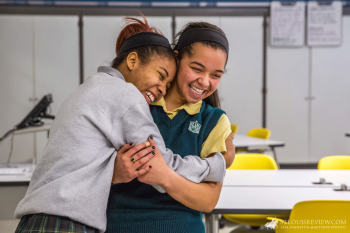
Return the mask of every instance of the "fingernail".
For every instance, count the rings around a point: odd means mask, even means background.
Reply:
[[[128,144],[131,146],[134,144],[132,143]]]
[[[151,164],[150,166],[149,164],[149,168],[152,168]]]
[[[152,152],[153,155],[155,155],[155,152]]]
[[[152,135],[148,136],[152,139],[153,139],[153,136]]]
[[[155,149],[154,145],[153,147],[152,145],[152,149]]]

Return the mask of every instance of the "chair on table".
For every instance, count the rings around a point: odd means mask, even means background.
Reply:
[[[277,164],[274,159],[270,156],[263,154],[245,153],[247,154],[237,154],[233,163],[228,169],[268,169],[277,170],[278,168]],[[266,218],[272,215],[252,214],[223,214],[224,218],[233,222],[241,223],[250,225],[254,229],[258,229],[261,225],[265,225],[267,221]],[[286,219],[288,218],[288,215],[273,215],[279,218]]]
[[[348,155],[335,155],[331,156],[328,156],[321,158],[318,164],[318,169],[325,169],[329,170],[342,169],[350,169],[350,156]]]
[[[254,128],[250,130],[247,134],[247,136],[260,138],[265,139],[269,139],[271,132],[269,129],[263,128]]]
[[[247,134],[247,136],[252,137],[254,137],[264,139],[269,139],[271,132],[269,129],[263,128],[252,128]],[[248,148],[240,148],[235,150],[237,151],[235,152],[240,152],[257,153],[264,153],[265,150],[266,152],[266,149],[260,149],[248,150]]]
[[[269,224],[278,226],[274,229],[276,233],[298,233],[321,232],[330,232],[335,233],[339,232],[343,233],[348,231],[350,219],[350,201],[346,200],[311,200],[309,201],[303,201],[298,203],[294,205],[289,218],[288,224],[284,226],[287,223],[280,218],[268,217],[267,220],[273,220]],[[338,228],[321,229],[320,226],[325,226],[336,227]],[[306,226],[310,228],[308,229],[304,228],[301,226]],[[334,220],[334,223],[332,224],[331,220]],[[341,226],[346,228],[340,229]],[[320,223],[323,219],[323,224]]]
[[[232,133],[236,134],[238,132],[239,126],[235,124],[231,124],[231,129]]]

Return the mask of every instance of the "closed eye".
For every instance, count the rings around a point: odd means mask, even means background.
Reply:
[[[201,72],[201,69],[193,67],[191,67],[194,71],[199,72]]]
[[[166,78],[162,75],[164,74],[162,74],[159,72],[158,72],[160,76],[160,78],[162,81]]]

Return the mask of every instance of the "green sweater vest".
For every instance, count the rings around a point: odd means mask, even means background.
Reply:
[[[204,233],[204,227],[201,216],[201,212],[190,209],[178,202],[166,193],[160,193],[151,186],[140,182],[136,179],[128,183],[118,184],[111,187],[107,210],[107,233],[114,233]],[[189,115],[185,110],[181,110],[173,119],[169,118],[161,106],[150,106],[152,115],[163,137],[167,147],[175,153],[179,154],[183,157],[186,155],[200,155],[202,145],[224,112],[220,109],[211,107],[203,102],[199,113],[194,115]]]

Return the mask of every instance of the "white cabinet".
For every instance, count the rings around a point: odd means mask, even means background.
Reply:
[[[308,63],[309,53],[307,48],[274,48],[268,47],[267,52],[268,56],[267,63],[267,84],[268,88],[267,97],[267,126],[271,131],[271,138],[285,142],[285,147],[276,149],[279,162],[309,162],[309,135],[308,126],[309,122],[308,117],[308,103],[305,99],[308,94]]]
[[[312,95],[316,98],[312,101],[311,108],[311,160],[316,161],[325,156],[332,155],[341,155],[350,153],[350,138],[345,136],[345,132],[350,131],[350,16],[343,17],[343,41],[342,45],[338,47],[320,48],[312,48]]]
[[[52,93],[54,102],[51,105],[51,114],[55,115],[63,101],[66,97],[78,87],[79,83],[78,22],[78,16],[28,16],[0,15],[0,71],[1,69],[0,86],[0,132],[1,135],[21,121],[32,108],[36,102],[29,101],[35,99],[40,100],[44,94]],[[43,149],[47,141],[45,133],[36,133],[39,134],[16,135],[14,139],[13,161],[21,161],[31,158],[36,154],[40,158]],[[8,137],[0,146],[0,162],[6,162],[10,147],[10,141]]]
[[[345,133],[350,127],[350,17],[343,16],[343,43],[340,47],[317,48],[311,48],[306,47],[289,49],[285,48],[274,48],[268,47],[268,83],[267,126],[272,132],[272,137],[285,142],[286,146],[277,150],[279,162],[317,162],[324,156],[340,154],[348,154],[350,150],[350,141],[345,137]],[[309,96],[312,100],[306,100]]]
[[[1,136],[11,129],[24,118],[27,113],[31,110],[34,104],[28,100],[34,96],[33,90],[34,86],[33,71],[33,55],[32,20],[32,16],[4,15],[0,15],[0,104],[0,134]],[[27,158],[33,157],[33,136],[29,135],[21,135],[13,139],[16,146],[13,151],[14,155],[20,154]],[[10,149],[10,137],[4,141],[0,142],[0,163],[6,162]]]

